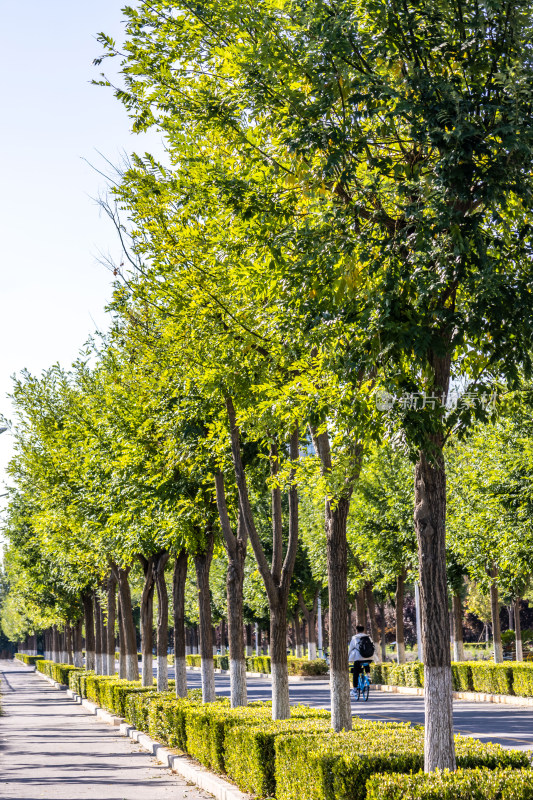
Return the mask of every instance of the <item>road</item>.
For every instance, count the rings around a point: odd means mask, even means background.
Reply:
[[[12,800],[86,800],[212,800],[211,796],[170,772],[131,740],[120,735],[114,728],[102,722],[69,699],[64,691],[57,690],[26,668],[11,661],[0,661],[2,715],[0,719],[0,797]]]

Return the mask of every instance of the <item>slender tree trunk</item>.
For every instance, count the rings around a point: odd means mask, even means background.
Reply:
[[[445,547],[446,481],[444,458],[438,449],[431,464],[422,451],[415,470],[415,504],[414,519],[418,543],[421,626],[423,650],[425,693],[425,771],[430,772],[439,769],[455,770],[455,752],[453,734],[451,664]],[[444,377],[437,376],[436,386],[448,386]]]
[[[118,567],[114,567],[114,572],[117,582],[120,601],[121,620],[123,637],[121,639],[121,646],[123,638],[126,666],[126,680],[135,681],[139,680],[136,630],[133,618],[130,587],[128,577],[130,568],[124,569]]]
[[[327,562],[328,574],[330,649],[330,679],[332,726],[335,731],[352,730],[350,695],[350,684],[348,666],[347,605],[347,548],[346,529],[350,498],[341,497],[334,508],[326,499]]]
[[[226,655],[226,642],[225,623],[224,618],[221,618],[219,627],[220,633],[220,655]]]
[[[495,663],[503,663],[503,652],[501,636],[500,615],[499,593],[497,583],[497,577],[498,573],[495,567],[491,571],[492,582],[490,588],[491,614],[493,634],[494,654],[494,659]]]
[[[95,591],[93,596],[94,610],[95,634],[95,671],[97,675],[103,675],[102,664],[102,616],[101,609],[97,594]]]
[[[116,609],[116,579],[111,572],[107,580],[107,622],[105,634],[106,638],[107,668],[107,675],[115,675],[115,631]]]
[[[204,703],[212,702],[216,699],[214,673],[214,668],[212,638],[212,625],[209,580],[209,574],[213,551],[213,534],[210,529],[205,536],[205,548],[203,552],[198,552],[194,557],[197,580],[198,592],[201,665],[202,691],[202,699]]]
[[[514,608],[512,602],[511,604],[507,606],[509,624],[508,625],[508,630],[514,630],[515,626],[514,625]]]
[[[516,653],[515,655],[516,661],[523,661],[522,633],[520,615],[520,605],[521,599],[518,597],[514,599],[514,611],[515,633],[515,645]]]
[[[386,643],[386,633],[385,610],[385,605],[383,602],[380,607],[381,626],[381,658],[382,662],[387,662]]]
[[[174,662],[176,686],[176,697],[187,697],[186,651],[185,636],[185,590],[188,561],[188,553],[183,548],[175,559],[173,577],[173,607],[174,639]]]
[[[303,655],[302,638],[300,620],[298,612],[296,611],[293,617],[293,622],[295,637],[295,654],[297,658],[302,658]]]
[[[125,632],[124,634],[123,616],[121,610],[120,593],[117,606],[118,616],[119,646],[119,679],[126,679],[127,672],[126,665]]]
[[[249,657],[253,655],[252,636],[252,624],[247,622],[246,627],[246,656]]]
[[[452,599],[453,622],[454,636],[454,642],[453,646],[454,652],[454,662],[464,661],[463,625],[463,614],[461,598],[457,592],[453,592]]]
[[[168,594],[165,576],[165,570],[169,557],[169,553],[165,552],[154,557],[153,568],[158,600],[157,635],[157,691],[168,691],[168,661],[167,657],[168,651]]]
[[[377,663],[381,661],[379,649],[379,630],[376,615],[376,608],[372,585],[369,581],[366,581],[364,590],[370,625],[371,638],[375,644],[375,650],[374,659]]]
[[[84,611],[85,633],[85,640],[86,658],[85,663],[87,671],[95,671],[95,639],[94,616],[92,594],[87,594],[82,597]]]
[[[404,604],[405,582],[405,571],[403,568],[402,571],[397,577],[395,601],[396,607],[396,635],[397,659],[398,663],[405,663],[406,658],[405,653],[404,626]]]
[[[316,634],[316,622],[318,602],[319,589],[317,589],[314,594],[312,608],[307,607],[301,591],[298,596],[299,604],[307,623],[308,631],[308,660],[315,660],[317,657]]]
[[[153,569],[153,557],[147,558],[139,556],[144,572],[144,582],[141,600],[140,618],[141,628],[142,679],[142,685],[146,687],[152,687],[154,682],[153,675],[153,599],[155,584]]]
[[[66,663],[70,665],[74,665],[73,648],[73,629],[68,621],[65,626],[66,652],[67,658]]]
[[[356,625],[360,625],[366,628],[366,622],[365,591],[363,586],[362,588],[358,590],[356,597]]]
[[[73,660],[74,666],[80,669],[83,668],[82,641],[82,628],[83,622],[81,617],[76,622],[73,628]]]
[[[228,624],[230,667],[230,680],[231,706],[235,707],[247,705],[246,667],[243,632],[243,596],[244,574],[244,562],[246,554],[246,543],[237,537],[233,557],[229,560],[226,583],[228,615]],[[223,627],[221,635],[225,635]]]

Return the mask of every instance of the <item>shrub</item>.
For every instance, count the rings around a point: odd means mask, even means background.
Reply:
[[[516,696],[529,697],[533,696],[533,664],[518,662],[513,664],[512,668],[513,674],[513,691]]]
[[[302,796],[309,800],[337,800],[344,797],[353,800],[364,800],[366,779],[377,773],[390,772],[399,773],[422,770],[424,757],[423,729],[400,724],[371,722],[356,726],[353,732],[318,736],[298,735],[276,738],[276,797],[280,800],[299,800]],[[505,750],[500,745],[488,744],[466,737],[456,736],[456,759],[459,767],[468,768],[481,766],[493,769],[500,767],[527,768],[529,763],[527,753]]]
[[[496,664],[489,662],[471,662],[472,678],[472,683],[474,691],[500,694],[513,694],[513,668],[508,664]]]
[[[65,686],[69,686],[69,676],[72,671],[79,671],[79,668],[66,664],[59,664],[55,662],[43,659],[41,659],[36,662],[36,670],[51,678],[58,683]]]
[[[327,662],[323,659],[317,659],[311,660],[300,658],[288,657],[288,671],[289,675],[311,676],[318,675],[324,675],[328,673],[328,667]]]
[[[462,770],[452,773],[446,771],[427,774],[421,773],[414,775],[398,775],[386,774],[372,777],[367,784],[367,796],[368,800],[424,800],[441,800],[446,797],[455,800],[531,800],[533,796],[533,770],[495,770],[475,769],[473,770]]]
[[[31,655],[19,653],[16,653],[14,657],[16,659],[27,665],[34,666],[38,660],[44,660],[44,657],[40,655]]]
[[[454,691],[474,691],[472,680],[472,664],[468,662],[455,662],[451,664],[452,670],[452,683]]]
[[[239,723],[225,730],[225,769],[229,777],[233,779],[242,791],[261,797],[272,797],[275,793],[275,746],[276,736],[297,734],[305,731],[314,733],[321,732],[325,733],[330,730],[330,714],[326,711],[327,717],[312,717],[307,719],[294,717],[288,720],[270,721],[258,726],[256,718],[255,724],[244,725]]]
[[[201,656],[197,654],[188,654],[190,655],[186,655],[186,662],[187,666],[192,667],[200,667],[201,665]]]
[[[271,661],[270,656],[251,656],[246,658],[246,665],[247,671],[267,674],[271,674]]]

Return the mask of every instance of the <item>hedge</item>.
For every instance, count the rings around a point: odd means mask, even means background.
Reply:
[[[160,693],[153,687],[142,687],[140,683],[122,680],[115,676],[101,676],[75,670],[70,666],[45,662],[41,670],[57,679],[67,672],[71,688],[83,696],[92,698],[104,707],[125,718],[138,729],[148,732],[154,739],[192,756],[206,766],[227,775],[243,790],[261,798],[275,796],[280,800],[364,800],[366,780],[379,772],[415,772],[423,768],[423,729],[404,723],[382,723],[355,718],[353,732],[337,734],[331,731],[329,711],[302,706],[292,707],[290,720],[272,722],[271,703],[255,702],[245,707],[232,709],[227,698],[218,698],[214,703],[202,704],[200,690],[192,690],[185,699],[178,699],[171,691]],[[530,765],[528,754],[522,751],[511,751],[459,735],[456,739],[457,763],[462,768],[484,767],[489,769],[526,768]]]
[[[501,664],[475,661],[473,662],[453,662],[451,666],[453,690],[533,697],[533,663],[525,662],[506,662]],[[385,663],[371,665],[371,677],[374,683],[387,685],[423,687],[423,664],[416,662],[409,662],[404,664]]]
[[[62,685],[69,686],[69,675],[75,671],[79,671],[80,668],[66,664],[59,664],[45,659],[41,659],[36,662],[36,670],[46,675]]]
[[[44,657],[41,655],[31,655],[20,653],[15,653],[14,658],[22,662],[27,665],[34,666],[38,660],[44,660]]]
[[[421,773],[414,775],[399,775],[385,774],[371,778],[367,784],[367,800],[531,800],[533,796],[533,770],[500,770],[488,771],[480,769],[472,770],[459,770],[453,774],[447,771],[427,774]]]
[[[365,800],[367,779],[378,773],[401,773],[416,772],[423,769],[424,757],[423,729],[390,723],[370,723],[362,724],[349,733],[313,735],[302,734],[276,738],[275,747],[276,798],[282,800],[339,800]],[[504,750],[500,745],[488,744],[459,735],[455,737],[457,765],[462,768],[483,767],[490,769],[503,768],[529,768],[529,757],[525,752]]]
[[[288,656],[287,660],[288,664],[288,671],[289,675],[311,676],[316,675],[324,675],[328,673],[328,667],[326,661],[322,659],[309,660],[307,659]],[[246,658],[246,668],[248,672],[253,672],[266,674],[270,674],[271,670],[271,661],[270,656],[251,656]],[[213,656],[215,668],[229,670],[229,656]],[[201,667],[201,655],[186,655],[186,662],[189,667]]]

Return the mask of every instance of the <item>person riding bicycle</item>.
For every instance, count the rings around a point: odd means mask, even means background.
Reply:
[[[359,676],[364,670],[367,674],[370,672],[370,666],[375,650],[374,644],[370,636],[365,633],[365,628],[361,625],[356,625],[356,633],[352,638],[349,644],[349,649],[348,660],[354,662],[353,669],[353,687],[351,691],[351,696],[355,698],[355,690],[358,686]]]

